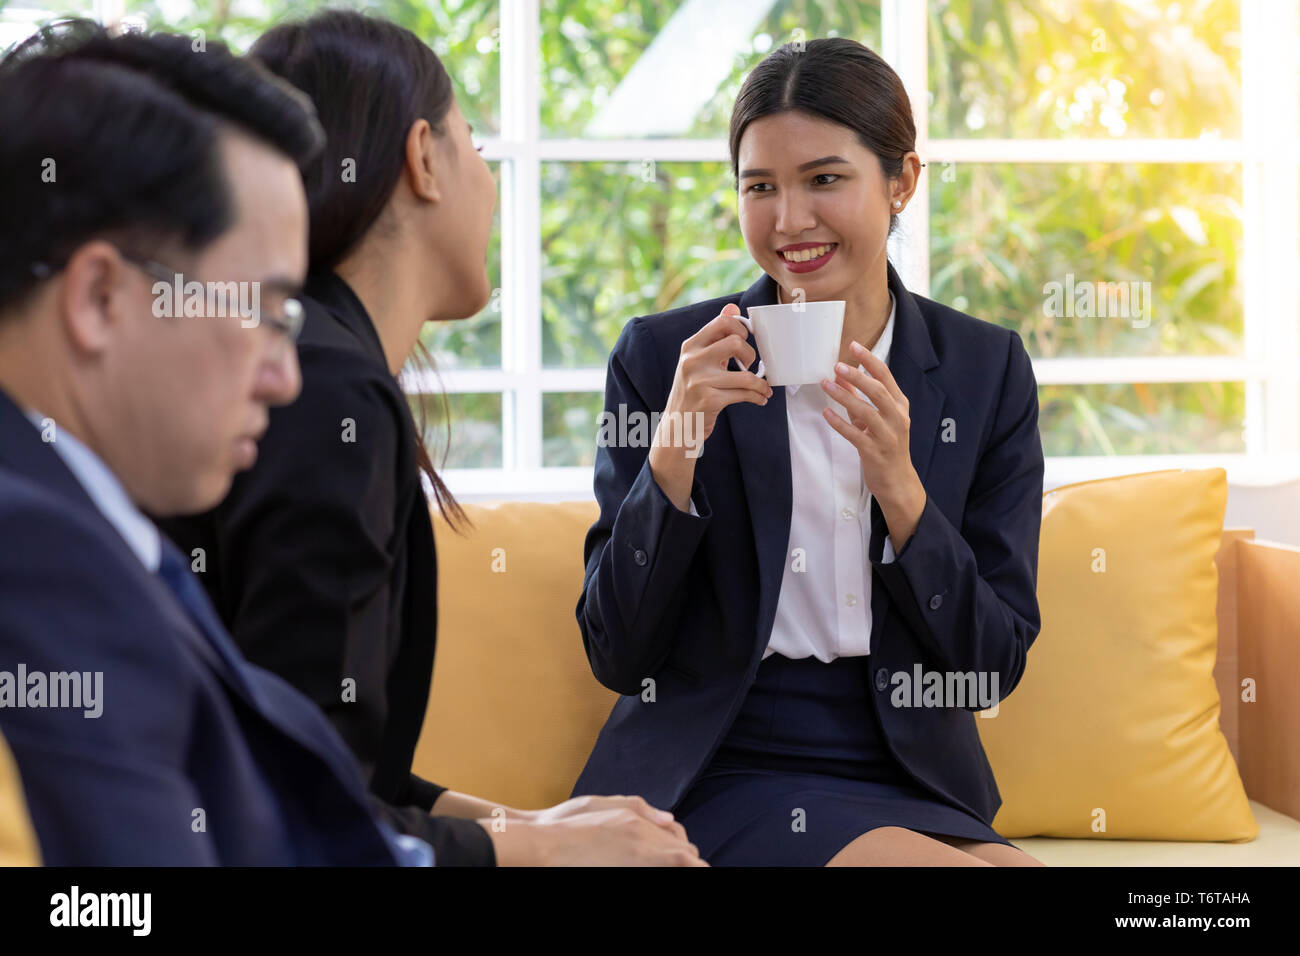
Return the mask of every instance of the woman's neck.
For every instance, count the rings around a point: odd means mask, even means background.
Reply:
[[[421,283],[410,277],[424,277],[421,264],[410,260],[414,243],[390,243],[367,239],[338,265],[335,271],[352,289],[365,308],[377,332],[390,371],[394,376],[400,372],[414,350],[429,314],[423,299]]]
[[[882,267],[879,279],[874,282],[862,282],[845,293],[845,311],[839,359],[852,367],[862,364],[857,358],[853,357],[849,347],[851,342],[856,341],[870,349],[875,347],[888,322],[891,304],[891,294],[888,286],[887,273]],[[778,285],[778,302],[789,304],[789,298],[784,289]]]
[[[848,361],[850,342],[857,341],[870,350],[875,347],[887,323],[890,310],[890,291],[886,282],[881,282],[864,289],[855,290],[846,300],[845,315],[841,344],[841,360],[855,367],[859,364],[858,360]]]

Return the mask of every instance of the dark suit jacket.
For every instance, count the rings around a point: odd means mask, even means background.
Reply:
[[[394,864],[394,854],[369,806],[363,778],[351,754],[313,704],[278,677],[244,662],[209,606],[200,621],[190,616],[161,577],[147,570],[52,448],[5,394],[0,396],[0,670],[102,672],[102,714],[92,718],[79,709],[0,707],[0,726],[15,755],[44,860],[49,865],[251,865]]]
[[[874,497],[871,510],[873,696],[891,751],[919,783],[990,822],[1002,802],[969,709],[891,707],[892,675],[920,663],[925,671],[997,672],[1001,697],[1015,689],[1040,623],[1035,591],[1043,472],[1036,385],[1027,353],[1016,334],[907,292],[891,265],[887,278],[897,304],[889,368],[910,403],[910,455],[928,494],[919,525],[891,564],[880,564],[888,526]],[[787,552],[793,497],[784,387],[778,387],[765,407],[743,402],[723,409],[697,463],[692,495],[699,517],[675,508],[650,475],[647,447],[599,447],[595,460],[595,492],[602,512],[585,541],[586,578],[576,614],[594,676],[620,694],[573,793],[632,793],[662,807],[675,807],[708,763],[741,706],[770,638]],[[732,302],[742,309],[776,302],[776,284],[766,274],[744,292],[628,322],[609,360],[605,409],[648,412],[664,410],[682,343]],[[655,701],[642,702],[645,678],[655,679]],[[949,418],[957,440],[941,440]]]
[[[428,701],[436,643],[436,560],[432,528],[418,468],[414,421],[404,393],[390,372],[374,325],[351,289],[331,271],[312,274],[303,299],[305,321],[298,345],[303,389],[295,403],[272,410],[255,467],[237,476],[228,496],[212,513],[158,522],[186,555],[202,547],[208,564],[201,577],[228,628],[248,659],[288,680],[320,706],[363,765],[381,813],[397,828],[431,843],[439,865],[494,865],[495,858],[489,834],[475,821],[428,815],[442,788],[410,772]],[[353,699],[345,700],[344,680],[355,681]]]

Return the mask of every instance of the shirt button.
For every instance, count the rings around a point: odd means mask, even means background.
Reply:
[[[854,509],[845,506],[841,513],[842,517],[847,520],[851,519],[855,517],[855,513]]]
[[[929,602],[929,607],[933,610],[938,610],[942,603],[942,596],[937,594],[932,596]]]
[[[845,602],[846,606],[851,607],[855,606],[857,603],[857,597],[853,594],[847,594],[845,597]]]
[[[639,566],[645,566],[648,560],[646,552],[643,550],[637,549],[634,553],[634,561]]]
[[[884,691],[887,687],[889,683],[889,676],[886,668],[882,667],[877,670],[875,677],[875,686],[878,691]]]

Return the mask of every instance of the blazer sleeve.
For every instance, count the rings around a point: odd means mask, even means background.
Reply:
[[[431,782],[411,772],[408,782],[408,802],[421,808],[426,812],[430,811],[436,801],[447,788]]]
[[[910,628],[940,670],[997,673],[999,700],[1011,693],[1023,675],[1028,650],[1041,628],[1036,592],[1038,546],[1041,525],[1044,460],[1038,428],[1037,386],[1030,359],[1018,335],[1013,332],[992,429],[968,495],[960,530],[929,497],[915,531],[892,562],[873,565]]]
[[[433,847],[435,866],[496,866],[496,860],[494,847],[487,830],[474,820],[431,815],[417,806],[394,806],[371,794],[372,809],[398,832],[418,837]]]
[[[685,602],[685,581],[694,556],[713,516],[707,494],[697,476],[690,494],[698,515],[677,509],[653,479],[648,459],[651,435],[648,429],[641,447],[599,440],[594,463],[594,492],[601,512],[586,537],[584,549],[585,581],[576,611],[584,646],[595,677],[605,686],[623,695],[640,694],[643,680],[657,671],[671,653]],[[640,316],[626,325],[608,362],[604,420],[629,423],[662,412],[669,386],[657,364],[658,350]]]
[[[311,345],[302,350],[303,393],[299,400],[271,413],[278,440],[263,443],[257,467],[242,479],[218,510],[214,524],[224,589],[233,597],[229,629],[250,661],[285,678],[320,707],[361,764],[367,781],[373,777],[389,708],[387,636],[393,631],[391,574],[397,534],[395,475],[405,420],[380,372],[359,368],[354,356]],[[475,822],[428,815],[444,788],[410,773],[402,793],[385,795],[384,816],[395,828],[432,844],[439,865],[493,865],[495,859],[489,835]],[[344,680],[355,682],[345,698]]]

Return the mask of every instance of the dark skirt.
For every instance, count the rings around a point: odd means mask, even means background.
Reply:
[[[673,812],[710,865],[822,866],[861,834],[886,825],[920,832],[1011,845],[981,819],[919,785],[888,750],[870,694],[869,656],[840,658],[826,664],[812,657],[793,661],[775,653],[762,662],[741,711],[712,761]]]

